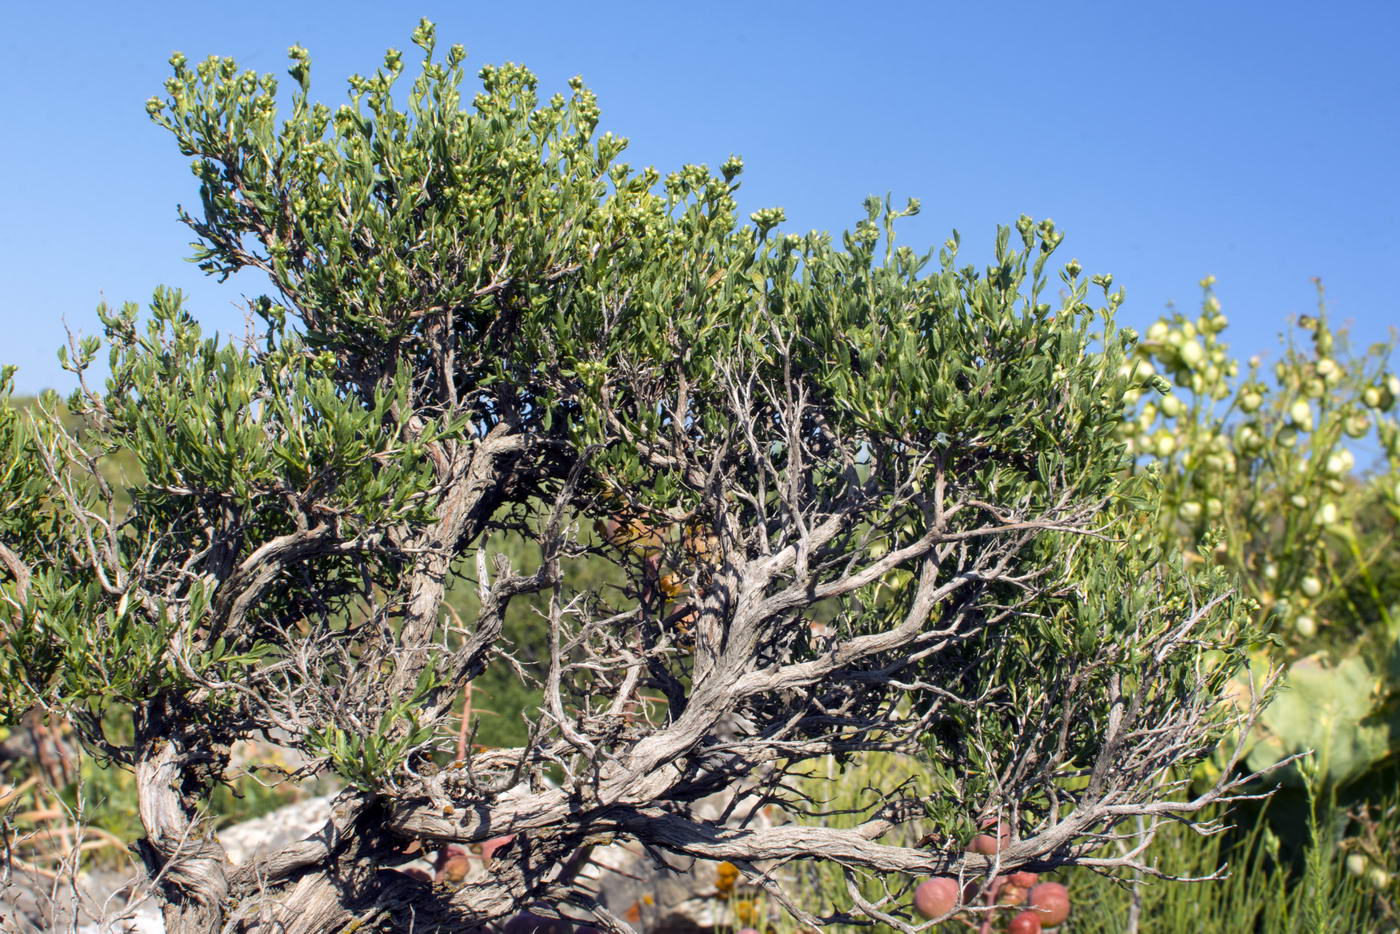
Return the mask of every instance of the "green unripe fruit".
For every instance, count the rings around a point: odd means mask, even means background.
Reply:
[[[1303,400],[1296,400],[1290,407],[1288,413],[1291,424],[1301,431],[1310,431],[1313,426],[1313,411],[1311,405]]]
[[[1318,510],[1317,520],[1320,525],[1328,526],[1336,524],[1341,516],[1338,508],[1334,502],[1327,502]]]
[[[1290,426],[1286,426],[1277,432],[1276,439],[1279,444],[1285,447],[1291,447],[1296,443],[1298,435],[1297,429]]]
[[[1181,359],[1188,367],[1194,368],[1200,365],[1205,357],[1205,352],[1200,343],[1194,340],[1189,340],[1182,344],[1179,351]]]
[[[1315,576],[1310,575],[1303,578],[1300,584],[1300,589],[1304,594],[1310,598],[1315,598],[1320,595],[1322,588],[1322,582]]]
[[[1158,342],[1164,341],[1167,337],[1169,328],[1166,322],[1159,320],[1150,326],[1146,332],[1146,336],[1149,341]]]
[[[1363,403],[1368,407],[1374,409],[1384,409],[1389,407],[1384,404],[1386,394],[1382,387],[1370,386],[1363,391],[1362,398]]]
[[[1368,867],[1368,861],[1365,855],[1361,853],[1351,853],[1346,860],[1346,867],[1353,875],[1360,876],[1364,875]]]
[[[1220,499],[1211,497],[1207,500],[1205,506],[1206,512],[1208,516],[1213,518],[1218,517],[1223,513],[1223,504]]]
[[[1370,418],[1363,413],[1357,413],[1348,417],[1344,423],[1344,429],[1347,435],[1353,438],[1360,438],[1365,436],[1370,430]]]
[[[1181,504],[1178,509],[1179,516],[1185,521],[1194,523],[1200,519],[1203,511],[1202,505],[1198,502],[1194,501],[1186,501]]]
[[[1177,445],[1175,436],[1166,432],[1159,432],[1154,439],[1154,449],[1158,456],[1163,458],[1168,457],[1175,452]]]
[[[1313,377],[1306,380],[1303,385],[1303,392],[1307,397],[1315,399],[1320,398],[1325,394],[1325,386],[1323,380]]]
[[[1317,629],[1316,622],[1312,616],[1304,614],[1295,618],[1294,623],[1295,630],[1302,638],[1311,638],[1316,635]]]
[[[1354,466],[1355,460],[1354,455],[1348,449],[1341,449],[1331,454],[1326,461],[1325,469],[1328,474],[1334,477],[1340,477],[1350,472]]]
[[[1183,410],[1183,405],[1180,399],[1173,394],[1167,394],[1161,399],[1160,406],[1163,415],[1169,418],[1176,418]]]
[[[1301,510],[1307,508],[1308,504],[1308,499],[1300,494],[1294,494],[1290,499],[1290,503],[1296,508]]]
[[[1243,394],[1240,398],[1240,407],[1243,412],[1248,413],[1254,413],[1260,408],[1263,402],[1263,397],[1260,393],[1251,391]]]
[[[1236,431],[1235,440],[1236,445],[1243,453],[1252,453],[1260,449],[1263,444],[1263,440],[1254,427],[1247,424],[1242,426]]]

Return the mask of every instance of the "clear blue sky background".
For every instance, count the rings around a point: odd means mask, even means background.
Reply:
[[[733,151],[746,159],[743,207],[785,206],[791,230],[847,227],[867,194],[921,197],[925,212],[904,227],[905,243],[929,247],[957,226],[975,257],[984,255],[996,225],[1022,214],[1053,218],[1067,234],[1062,253],[1127,285],[1129,323],[1148,323],[1170,302],[1194,309],[1201,276],[1215,273],[1238,351],[1271,351],[1287,316],[1312,310],[1312,275],[1324,278],[1332,311],[1366,341],[1381,339],[1400,318],[1396,281],[1400,213],[1400,2],[1130,2],[708,3],[284,2],[11,4],[2,16],[0,69],[7,95],[0,152],[0,267],[7,298],[0,310],[0,362],[20,364],[20,391],[70,385],[53,360],[64,323],[92,333],[97,301],[145,300],[159,282],[185,289],[202,321],[223,332],[242,332],[239,295],[259,291],[250,277],[220,286],[184,261],[189,235],[174,219],[176,202],[197,203],[195,183],[166,134],[147,122],[142,103],[161,89],[169,53],[233,55],[243,66],[284,74],[286,46],[300,42],[313,52],[313,93],[332,105],[343,99],[345,75],[374,69],[388,45],[412,51],[408,36],[421,14],[438,22],[440,47],[462,41],[477,65],[512,59],[536,69],[548,94],[578,72],[600,94],[604,128],[632,138],[631,162],[669,169],[694,160],[716,165]]]

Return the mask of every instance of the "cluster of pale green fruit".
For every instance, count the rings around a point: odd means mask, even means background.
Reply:
[[[1139,341],[1131,367],[1144,388],[1129,391],[1120,434],[1139,466],[1155,470],[1161,478],[1170,510],[1163,522],[1192,549],[1209,549],[1243,575],[1259,605],[1305,641],[1317,635],[1321,623],[1316,608],[1340,585],[1324,556],[1329,546],[1351,548],[1358,509],[1379,500],[1400,508],[1400,431],[1391,413],[1400,394],[1400,377],[1386,371],[1390,347],[1382,344],[1354,357],[1323,313],[1298,319],[1297,328],[1307,337],[1296,342],[1290,330],[1269,381],[1259,355],[1241,365],[1222,338],[1228,322],[1207,278],[1201,312],[1194,320],[1177,312],[1154,323]],[[1372,473],[1360,474],[1357,452],[1373,448],[1372,439],[1379,441],[1384,460]],[[1145,386],[1158,375],[1170,380],[1171,392],[1154,393]]]

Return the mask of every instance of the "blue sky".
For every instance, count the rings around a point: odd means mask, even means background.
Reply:
[[[183,288],[209,328],[242,333],[240,296],[259,290],[250,277],[218,285],[185,261],[190,236],[174,219],[176,203],[198,203],[194,181],[166,134],[147,122],[142,103],[161,89],[169,53],[233,55],[243,66],[284,74],[286,47],[301,42],[313,55],[313,95],[334,105],[343,98],[346,74],[374,69],[388,45],[413,51],[408,36],[420,15],[438,22],[440,45],[463,42],[476,65],[511,60],[532,66],[548,94],[579,73],[600,96],[603,128],[632,138],[630,161],[668,170],[688,161],[718,164],[733,151],[746,159],[743,207],[785,206],[792,231],[848,226],[868,193],[921,197],[925,211],[903,227],[904,243],[927,248],[957,226],[971,257],[984,256],[998,222],[1051,216],[1067,235],[1061,253],[1127,286],[1126,321],[1145,326],[1170,302],[1195,309],[1202,275],[1215,274],[1237,351],[1270,352],[1288,315],[1313,310],[1312,276],[1323,277],[1333,314],[1369,343],[1400,323],[1395,254],[1400,221],[1400,5],[1393,2],[946,3],[484,3],[242,3],[11,4],[0,41],[7,145],[0,147],[0,269],[9,296],[0,313],[0,363],[20,364],[20,391],[70,386],[53,356],[67,325],[92,333],[97,301],[147,300],[157,283]]]

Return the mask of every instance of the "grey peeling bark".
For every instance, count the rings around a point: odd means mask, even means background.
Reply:
[[[200,822],[196,806],[208,787],[212,770],[222,766],[222,754],[207,736],[165,735],[178,719],[163,712],[163,699],[156,698],[144,710],[135,763],[140,815],[146,836],[140,847],[149,874],[163,892],[165,924],[170,934],[232,930],[251,932],[265,930],[311,932],[336,930],[363,917],[347,908],[379,866],[357,843],[379,835],[363,824],[363,800],[344,805],[345,819],[332,822],[324,839],[312,839],[258,864],[235,871],[207,826]],[[390,705],[411,694],[432,653],[450,567],[462,543],[480,534],[515,472],[514,464],[527,447],[527,440],[503,423],[477,441],[455,448],[438,462],[442,493],[435,521],[408,545],[419,557],[407,590],[395,671],[382,692]],[[239,619],[290,557],[339,546],[323,527],[285,537],[259,550],[226,581],[216,607],[224,618]],[[226,918],[227,906],[256,893],[257,912],[245,918]],[[344,885],[351,876],[363,877],[359,887]]]
[[[203,934],[220,929],[229,890],[227,857],[208,826],[200,821],[186,786],[197,753],[173,737],[149,736],[144,739],[135,769],[139,813],[146,835],[139,848],[151,876],[165,893],[164,920],[168,934]]]
[[[424,553],[410,585],[401,636],[401,649],[385,695],[396,700],[412,693],[419,676],[429,659],[446,589],[448,570],[462,543],[475,537],[500,501],[503,487],[513,472],[511,463],[527,449],[527,439],[502,422],[469,448],[458,449],[439,472],[445,488],[434,524],[425,531],[420,547]]]

